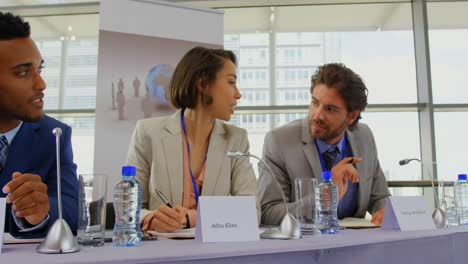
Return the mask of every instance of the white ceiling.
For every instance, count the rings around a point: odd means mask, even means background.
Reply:
[[[410,0],[373,0],[369,1],[361,0],[165,0],[169,2],[182,3],[204,7],[222,7],[245,6],[260,6],[283,5],[310,4],[326,4],[343,3],[345,4],[350,3],[365,3],[374,2],[378,3],[401,2],[410,2]],[[0,0],[0,6],[13,6],[36,5],[66,4],[101,2],[98,0]]]
[[[412,26],[411,11],[411,4],[406,1],[379,0],[375,1],[381,3],[366,4],[356,0],[340,0],[339,2],[349,4],[332,5],[331,3],[336,1],[314,0],[209,0],[202,1],[193,0],[173,0],[171,1],[202,7],[230,7],[225,9],[225,33],[244,32],[269,32],[271,25],[272,11],[274,15],[274,25],[277,31],[365,31],[388,30],[410,30]],[[0,0],[0,10],[7,10],[26,17],[33,27],[33,38],[58,38],[64,35],[74,35],[82,37],[96,37],[98,33],[99,21],[99,2],[91,0]],[[462,1],[445,3],[435,2],[428,4],[429,25],[431,29],[450,28],[468,28],[468,1]],[[239,5],[260,6],[245,8],[234,7]],[[270,5],[281,5],[272,9]],[[74,30],[68,31],[69,25]]]
[[[99,0],[0,0],[0,6],[20,6],[41,5],[62,4],[79,3],[99,2]]]

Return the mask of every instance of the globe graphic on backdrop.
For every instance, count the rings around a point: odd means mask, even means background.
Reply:
[[[172,66],[165,64],[160,64],[153,67],[148,73],[145,83],[148,88],[150,96],[153,101],[161,106],[170,106],[170,103],[167,98],[166,93],[167,85],[168,87],[173,71]]]

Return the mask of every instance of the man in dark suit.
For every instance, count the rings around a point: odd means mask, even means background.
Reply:
[[[70,127],[44,114],[43,109],[44,104],[43,99],[46,86],[41,76],[41,72],[44,62],[38,49],[30,36],[30,28],[28,23],[23,21],[20,17],[7,13],[0,12],[0,184],[1,190],[0,197],[6,197],[7,207],[5,218],[5,231],[17,237],[40,237],[45,236],[49,228],[58,217],[58,211],[55,144],[55,138],[51,131],[57,127],[62,128],[61,153],[61,184],[63,209],[63,216],[74,232],[77,228],[78,204],[78,184],[76,174],[76,166],[73,162]]]

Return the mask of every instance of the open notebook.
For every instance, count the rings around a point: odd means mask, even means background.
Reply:
[[[36,243],[40,243],[45,239],[43,238],[26,239],[22,239],[16,238],[12,236],[8,233],[4,233],[3,239],[3,243],[6,244],[23,244]]]
[[[378,228],[381,226],[372,224],[370,220],[365,218],[358,218],[348,217],[350,218],[345,218],[339,221],[340,228],[345,229],[355,229],[374,228]]]
[[[146,231],[150,234],[154,236],[165,238],[178,239],[188,239],[195,238],[195,232],[196,228],[191,228],[189,229],[183,229],[177,230],[171,233],[166,233],[155,231]]]

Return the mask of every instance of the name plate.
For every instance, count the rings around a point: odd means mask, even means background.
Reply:
[[[0,198],[0,255],[2,252],[3,241],[4,229],[5,222],[6,206],[6,199],[4,198]]]
[[[420,196],[392,196],[387,198],[384,216],[382,224],[382,229],[386,230],[395,229],[403,231],[426,230],[435,229],[435,225],[432,218],[432,213],[428,206],[424,197]]]
[[[252,241],[259,240],[259,232],[256,209],[256,198],[253,196],[199,196],[196,231],[196,239],[205,242],[222,242],[245,241]]]

